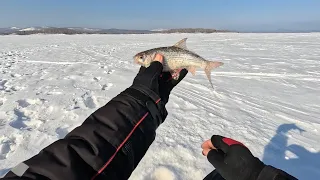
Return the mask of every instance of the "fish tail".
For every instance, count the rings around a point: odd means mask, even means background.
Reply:
[[[207,64],[204,71],[205,71],[207,77],[212,87],[213,87],[213,84],[211,80],[211,71],[215,68],[219,67],[220,66],[224,64],[222,62],[212,61],[207,61]]]

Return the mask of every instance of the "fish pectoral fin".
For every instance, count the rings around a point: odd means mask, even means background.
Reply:
[[[191,66],[187,68],[188,71],[192,73],[192,75],[195,75],[196,69],[196,67],[192,66]]]
[[[178,80],[180,75],[180,73],[182,69],[175,69],[177,70],[173,70],[171,73],[172,79]]]
[[[186,45],[186,42],[187,38],[185,38],[181,40],[172,46],[174,46],[180,48],[188,50],[186,49],[188,49]]]

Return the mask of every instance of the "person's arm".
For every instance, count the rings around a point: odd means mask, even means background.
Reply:
[[[240,142],[236,141],[232,139],[216,135],[213,135],[211,139],[206,141],[202,144],[203,154],[207,157],[209,161],[216,169],[205,178],[205,180],[223,180],[221,179],[230,180],[297,180],[296,178],[285,172],[279,169],[266,165],[257,158],[253,156],[249,149],[244,145]]]
[[[294,177],[284,171],[283,171],[272,166],[267,165],[267,166],[264,167],[260,173],[257,180],[296,180],[298,179]]]
[[[128,179],[132,172],[138,164],[155,138],[155,132],[158,126],[163,122],[167,115],[165,107],[169,97],[170,92],[175,85],[187,74],[187,70],[181,71],[181,77],[177,80],[164,80],[163,77],[168,77],[168,75],[160,77],[163,68],[161,63],[157,62],[153,62],[149,68],[141,68],[139,73],[135,79],[132,86],[121,93],[88,117],[83,124],[72,131],[63,139],[57,141],[45,148],[37,155],[13,168],[3,179],[37,179],[66,180],[91,179]]]

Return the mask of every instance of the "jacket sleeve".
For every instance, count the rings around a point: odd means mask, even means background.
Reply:
[[[11,169],[4,179],[47,179],[58,180],[95,179],[128,179],[133,171],[148,149],[155,137],[155,132],[157,128],[167,116],[167,112],[164,105],[156,93],[147,88],[135,86],[131,86],[114,98],[104,106],[97,110],[86,119],[83,124],[72,131],[63,139],[57,141],[42,150],[40,153]]]
[[[256,180],[296,180],[298,179],[285,172],[279,169],[275,168],[271,166],[265,166],[264,168],[259,175],[258,179]]]

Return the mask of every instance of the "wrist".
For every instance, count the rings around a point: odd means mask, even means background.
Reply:
[[[157,122],[158,127],[161,123],[162,123],[167,116],[167,111],[164,103],[161,99],[159,95],[150,89],[144,86],[140,85],[141,86],[133,85],[121,93],[130,96],[136,100],[140,104],[146,108],[146,109],[152,116]]]
[[[257,179],[258,180],[270,180],[268,179],[277,180],[289,179],[292,180],[298,180],[297,178],[281,170],[269,165],[265,165],[265,166],[260,173]]]
[[[259,161],[261,160],[255,157],[255,159],[256,163],[255,161],[253,168],[252,166],[253,171],[250,179],[254,180],[258,180],[259,177],[261,173],[266,166],[262,161]]]

